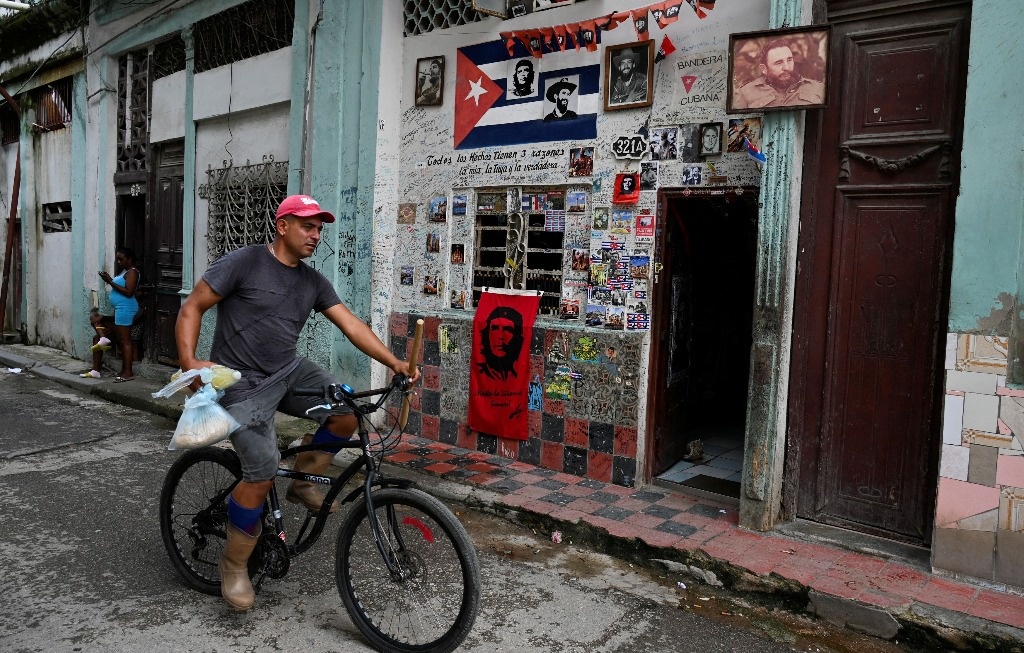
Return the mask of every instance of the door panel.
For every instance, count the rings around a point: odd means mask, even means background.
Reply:
[[[867,8],[833,12],[829,108],[809,116],[805,153],[805,185],[800,228],[790,403],[790,468],[799,472],[798,493],[788,495],[799,516],[919,544],[929,542],[938,449],[950,251],[965,81],[969,4],[907,2],[915,10],[878,15]]]
[[[152,316],[153,357],[160,362],[171,365],[178,365],[178,356],[174,335],[174,329],[181,302],[182,275],[184,175],[183,168],[183,142],[161,145],[156,159],[158,163],[154,172],[152,221],[147,260],[152,262],[148,267],[152,286],[150,312]]]

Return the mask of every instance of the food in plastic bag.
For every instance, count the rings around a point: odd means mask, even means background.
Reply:
[[[217,390],[223,390],[229,387],[241,379],[241,373],[225,366],[215,364],[211,367],[190,370],[186,373],[179,370],[172,375],[171,382],[156,392],[152,393],[153,398],[164,398],[169,397],[180,390],[187,388],[197,376],[205,384],[210,384]]]
[[[210,384],[205,384],[198,392],[186,399],[183,412],[168,446],[169,450],[194,448],[211,445],[224,439],[241,426],[217,401],[221,394]]]

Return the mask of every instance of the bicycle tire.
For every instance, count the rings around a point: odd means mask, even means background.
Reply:
[[[220,579],[218,565],[226,540],[227,510],[227,492],[241,477],[240,463],[234,451],[212,447],[188,450],[169,469],[162,488],[159,509],[162,538],[167,552],[176,571],[189,587],[207,594],[220,596]]]
[[[387,513],[393,508],[400,541],[405,545],[397,555],[403,567],[413,574],[404,582],[393,579],[374,542],[366,502],[360,500],[350,509],[338,531],[335,564],[336,580],[343,604],[357,627],[372,646],[383,653],[449,653],[463,642],[471,630],[479,609],[481,584],[479,564],[474,546],[463,526],[447,507],[435,498],[419,490],[392,488],[373,492],[374,511],[382,521],[382,532],[387,542],[396,543],[396,533],[388,524]]]

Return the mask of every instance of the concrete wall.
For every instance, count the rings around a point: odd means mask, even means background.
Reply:
[[[28,249],[30,253],[26,260],[34,266],[37,283],[27,289],[29,294],[34,291],[33,301],[35,308],[35,339],[41,344],[66,350],[71,350],[71,335],[67,327],[71,320],[71,284],[72,232],[45,233],[41,224],[43,217],[42,204],[58,202],[70,202],[72,198],[71,177],[72,147],[72,129],[66,128],[41,134],[35,138],[35,195],[33,206],[35,213],[35,240]],[[106,269],[113,274],[114,270],[112,261]]]

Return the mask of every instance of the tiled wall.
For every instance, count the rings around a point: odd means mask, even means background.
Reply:
[[[933,545],[933,567],[996,582],[1024,587],[1024,426],[1024,391],[1005,387],[1007,338],[961,334],[949,334],[947,344],[943,437]]]
[[[407,431],[431,439],[516,460],[565,473],[629,487],[634,485],[637,467],[638,388],[643,334],[562,325],[554,321],[537,321],[531,343],[530,406],[526,440],[506,439],[468,429],[469,361],[472,342],[472,317],[463,312],[434,316],[392,313],[389,345],[395,354],[402,358],[411,346],[417,318],[424,317],[425,327],[421,361],[423,382],[412,402]]]

